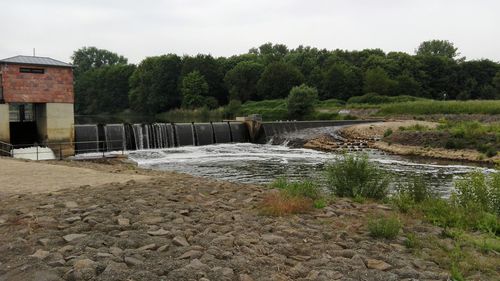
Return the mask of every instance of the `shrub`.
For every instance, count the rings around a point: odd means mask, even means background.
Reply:
[[[383,217],[381,218],[373,219],[368,222],[368,229],[371,236],[377,238],[382,238],[391,239],[395,238],[398,234],[402,226],[398,218],[394,217]]]
[[[456,205],[466,209],[478,209],[482,211],[489,212],[500,216],[500,173],[495,173],[491,175],[487,175],[479,171],[475,171],[468,174],[455,182],[455,187],[456,191],[452,194],[453,201]]]
[[[385,131],[383,136],[386,137],[387,137],[393,134],[393,130],[389,128],[390,129],[388,129]]]
[[[311,116],[314,111],[314,106],[318,98],[318,94],[316,89],[303,84],[297,87],[297,86],[292,88],[288,97],[287,101],[287,105],[288,115],[290,118],[305,119]]]
[[[414,233],[409,233],[406,238],[404,242],[405,246],[409,249],[415,249],[420,247],[421,245],[421,243],[418,238]]]
[[[374,164],[370,163],[366,154],[359,156],[348,155],[346,154],[338,161],[327,166],[326,171],[327,180],[329,189],[338,196],[343,197],[361,197],[377,199],[382,199],[387,196],[387,191],[390,179],[389,175]]]
[[[312,210],[312,200],[308,198],[290,196],[285,193],[281,192],[274,192],[267,195],[264,199],[262,205],[262,213],[266,215],[277,216],[281,216],[291,214],[304,213]]]
[[[435,198],[436,194],[432,193],[430,186],[426,183],[422,177],[414,176],[409,182],[400,184],[397,186],[396,191],[393,195],[391,199],[392,202],[401,212],[406,213],[417,204],[421,203],[428,199]]]
[[[241,101],[234,99],[230,101],[226,107],[224,107],[224,112],[223,110],[224,117],[229,118],[234,118],[239,112],[241,108]]]

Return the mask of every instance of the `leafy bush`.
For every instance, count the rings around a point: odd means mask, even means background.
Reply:
[[[314,111],[314,107],[315,103],[318,98],[318,93],[316,89],[303,84],[301,86],[297,86],[292,88],[289,95],[287,101],[287,105],[288,115],[291,119],[296,118],[301,120],[306,119],[311,116]]]
[[[456,191],[452,195],[453,201],[456,205],[466,209],[478,209],[482,211],[489,212],[500,216],[500,173],[495,173],[491,175],[487,175],[479,171],[475,171],[468,174],[455,182]]]
[[[360,197],[379,199],[386,197],[390,178],[388,174],[375,165],[369,162],[367,155],[366,154],[361,156],[345,155],[338,161],[327,166],[326,169],[326,173],[329,189],[338,196],[343,197]]]
[[[232,118],[236,117],[239,112],[241,108],[241,101],[233,99],[233,100],[230,101],[227,106],[224,107],[223,113],[225,118]]]
[[[381,218],[373,219],[368,222],[368,229],[371,236],[377,238],[382,238],[391,239],[395,238],[398,234],[402,226],[398,218],[394,217],[383,217]]]
[[[393,130],[390,128],[386,130],[383,135],[385,137],[387,137],[393,134]]]
[[[405,213],[412,209],[415,205],[423,202],[436,196],[431,190],[430,186],[426,183],[422,177],[415,176],[410,181],[406,183],[402,183],[397,186],[396,191],[393,195],[391,199],[392,203],[402,212]]]

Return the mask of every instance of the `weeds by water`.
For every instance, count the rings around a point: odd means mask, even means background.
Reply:
[[[278,192],[270,193],[265,199],[262,206],[263,213],[268,215],[279,216],[298,213],[308,212],[314,208],[319,209],[326,207],[327,201],[323,194],[319,185],[312,181],[307,180],[296,182],[292,182],[285,178],[279,178],[271,183],[270,187],[278,190]]]
[[[350,198],[360,197],[378,199],[382,199],[386,197],[391,176],[374,164],[369,161],[367,155],[356,156],[344,154],[341,159],[336,162],[331,164],[326,167],[326,173],[329,189],[338,196],[343,197],[352,197]]]

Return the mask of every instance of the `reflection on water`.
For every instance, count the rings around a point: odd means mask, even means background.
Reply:
[[[307,149],[296,149],[275,145],[265,145],[246,143],[224,144],[202,146],[193,146],[155,150],[134,151],[129,153],[129,158],[137,163],[140,167],[158,170],[166,170],[182,172],[195,175],[236,182],[262,184],[268,183],[276,178],[285,176],[291,179],[311,178],[324,182],[323,168],[327,163],[334,162],[341,157],[337,154],[328,153]],[[390,172],[398,179],[393,182],[403,182],[415,175],[421,175],[430,182],[437,192],[444,196],[448,195],[453,185],[452,183],[454,178],[475,168],[467,165],[448,165],[436,164],[429,161],[422,163],[398,156],[388,154],[375,150],[367,151],[370,161],[378,163],[382,168]]]

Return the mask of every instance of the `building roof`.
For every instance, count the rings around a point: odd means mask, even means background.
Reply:
[[[47,66],[68,67],[73,67],[73,65],[57,60],[48,57],[26,56],[18,55],[20,56],[16,56],[0,60],[0,63],[15,64],[21,64],[36,65]]]

